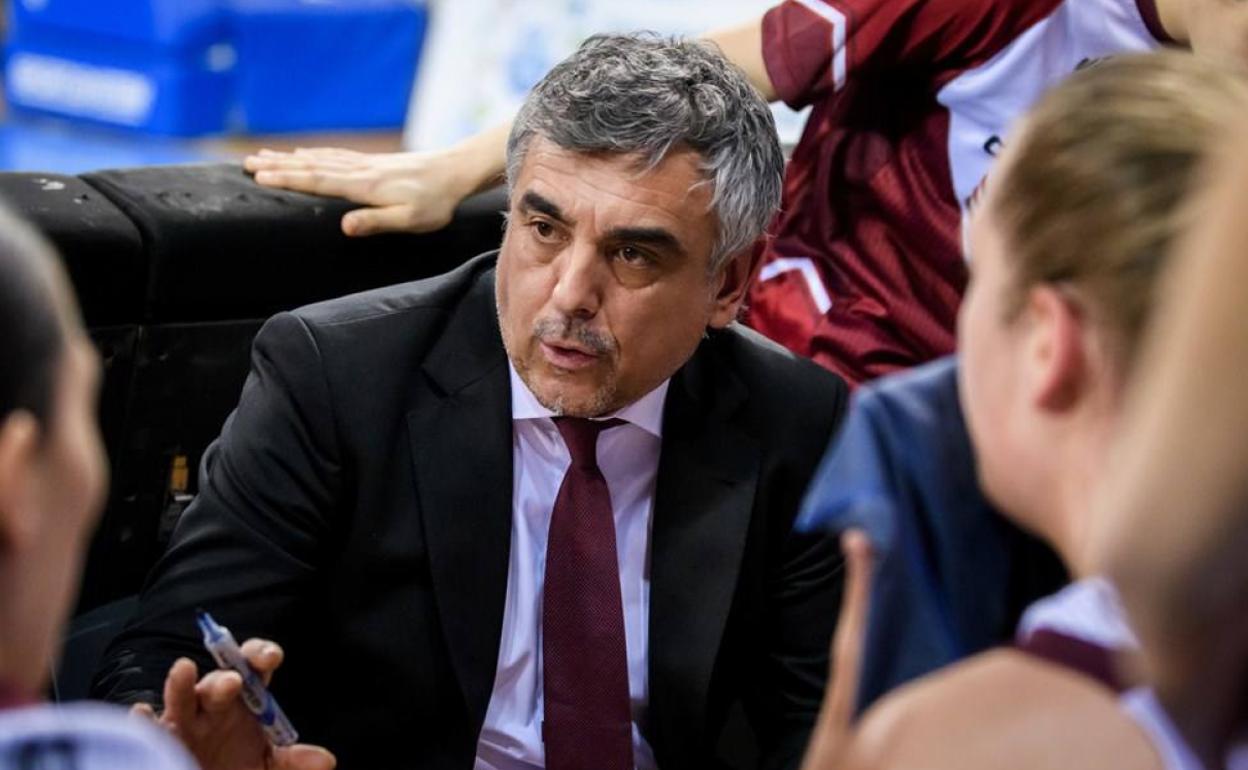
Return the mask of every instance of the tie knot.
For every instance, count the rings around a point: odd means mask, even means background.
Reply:
[[[601,432],[625,423],[620,419],[594,420],[584,418],[556,417],[554,422],[570,452],[572,466],[584,469],[597,469],[597,440]]]

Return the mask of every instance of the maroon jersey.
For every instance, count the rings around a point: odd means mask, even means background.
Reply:
[[[751,295],[747,321],[761,332],[857,383],[952,352],[957,308],[967,280],[962,231],[968,203],[1005,140],[1010,124],[1046,90],[1086,61],[1122,52],[1151,49],[1164,39],[1152,0],[789,0],[771,9],[763,19],[763,53],[769,75],[780,97],[793,108],[813,108],[787,170],[783,203],[765,250],[762,271]]]

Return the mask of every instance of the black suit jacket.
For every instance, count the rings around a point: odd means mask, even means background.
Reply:
[[[509,375],[494,308],[494,255],[483,255],[446,276],[348,297],[273,317],[255,340],[252,369],[237,408],[203,461],[199,496],[185,513],[141,597],[138,616],[111,646],[95,682],[96,695],[123,702],[155,699],[168,666],[181,654],[207,665],[193,621],[193,608],[203,605],[241,638],[273,637],[288,653],[273,690],[306,740],[329,746],[345,768],[469,768],[492,691],[502,628],[512,521],[512,442]],[[765,767],[796,767],[819,705],[839,596],[839,555],[829,542],[790,534],[799,500],[844,409],[843,382],[742,328],[711,334],[673,379],[667,400],[651,542],[650,705],[644,732],[665,769],[713,766],[716,742],[731,704],[742,701],[755,728]]]

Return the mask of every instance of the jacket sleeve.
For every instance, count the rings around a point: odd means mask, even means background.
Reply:
[[[255,635],[280,641],[308,595],[307,586],[326,557],[341,483],[333,406],[315,338],[303,319],[288,313],[275,316],[262,328],[253,345],[251,370],[237,407],[205,455],[200,470],[200,493],[177,524],[169,548],[147,579],[135,617],[106,652],[92,686],[94,696],[123,704],[139,701],[158,703],[166,672],[179,656],[191,657],[203,667],[210,664],[200,642],[193,615],[196,607],[207,609],[241,641]]]
[[[835,539],[820,535],[793,533],[786,545],[784,562],[774,574],[771,587],[771,606],[767,623],[764,663],[755,673],[752,695],[746,700],[746,708],[759,739],[760,757],[759,767],[768,770],[784,768],[796,770],[800,764],[817,718],[828,676],[830,644],[838,613],[843,576],[841,558]]]
[[[793,529],[794,514],[824,448],[840,426],[848,393],[838,378],[835,389],[822,390],[816,402],[806,398],[800,427],[786,433],[791,444],[787,471],[773,479],[774,504],[783,508],[784,530],[775,533],[777,543],[765,583],[767,598],[759,635],[758,665],[752,666],[744,704],[759,743],[759,767],[768,770],[799,767],[820,709],[829,673],[829,649],[839,610],[843,578],[842,559],[837,541],[821,532],[804,532]]]

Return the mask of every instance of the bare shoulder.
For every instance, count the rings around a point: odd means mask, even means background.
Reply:
[[[956,769],[1067,770],[1118,768],[1125,770],[1160,770],[1161,764],[1144,733],[1119,709],[1117,696],[1099,684],[1076,673],[1014,650],[999,650],[977,656],[901,688],[872,707],[862,720],[849,748],[852,768]]]

